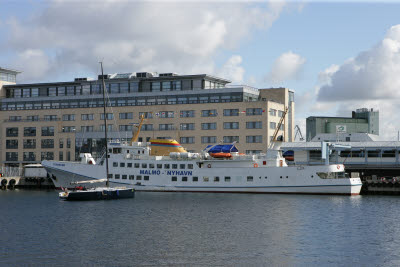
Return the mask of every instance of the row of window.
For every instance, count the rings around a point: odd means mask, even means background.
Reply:
[[[222,181],[229,182],[231,181],[231,177],[229,176],[224,176],[223,178],[218,176],[211,177],[204,176],[203,178],[203,182],[207,182],[211,181],[218,182]],[[253,177],[254,176],[247,176],[246,178],[248,182],[252,182],[254,180]],[[171,179],[172,182],[176,182],[178,181],[178,177],[176,176],[172,176]],[[192,179],[193,182],[198,182],[199,180],[200,179],[196,176],[193,176]],[[186,182],[188,181],[188,177],[183,176],[181,179],[182,182]],[[266,176],[265,178],[267,178]]]
[[[191,104],[214,103],[243,102],[243,93],[238,93],[236,94],[208,94],[184,96],[167,96],[155,98],[156,97],[134,97],[112,98],[107,102],[107,106],[113,107],[120,106],[139,106],[162,105]],[[57,100],[51,101],[17,102],[5,102],[1,104],[1,110],[29,110],[52,109],[84,108],[90,108],[103,107],[104,105],[103,99],[83,99],[79,100]],[[262,115],[260,114],[252,114],[255,115]]]
[[[54,126],[47,126],[41,128],[41,132],[42,136],[54,136]],[[262,129],[262,121],[255,121],[253,122],[246,122],[246,129]],[[217,130],[217,125],[216,121],[211,123],[201,123],[201,130]],[[36,127],[24,127],[23,136],[36,136],[37,132]],[[6,137],[18,137],[18,127],[10,127],[6,129]],[[169,124],[159,124],[158,130],[161,131],[176,130],[175,124],[171,123]],[[223,122],[223,129],[239,129],[239,122]],[[181,123],[179,129],[182,130],[195,130],[195,123]],[[93,132],[96,130],[94,125],[87,126],[80,126],[80,132]],[[134,126],[130,124],[126,125],[119,125],[119,131],[133,131]],[[61,129],[62,132],[76,132],[76,126],[63,126]],[[141,131],[151,131],[155,130],[152,124],[143,124]],[[114,131],[114,124],[107,124],[108,131]],[[98,131],[104,131],[105,125],[101,124],[98,129]],[[280,129],[283,130],[283,124]]]
[[[26,149],[35,149],[36,147],[36,139],[24,139],[23,142],[23,148]],[[55,147],[54,140],[55,139],[42,139],[41,142],[41,148],[53,148]],[[19,143],[17,139],[8,139],[10,140],[6,140],[6,148],[9,149],[18,149],[18,147]],[[66,148],[71,148],[71,139],[67,137]],[[60,138],[59,143],[59,148],[64,148],[64,140]]]
[[[32,162],[37,161],[36,156],[36,152],[23,152],[23,161],[30,161]],[[46,160],[54,160],[54,152],[40,152],[40,159],[41,161]],[[18,161],[18,152],[6,152],[6,161]],[[69,161],[71,160],[71,152],[67,150],[66,155],[66,160]],[[64,155],[63,151],[59,151],[59,160],[62,161],[64,160]]]
[[[128,179],[129,177],[129,180],[135,180],[135,175],[127,175],[113,174],[109,174],[108,178],[109,177],[111,179]],[[142,175],[136,175],[136,180],[140,181],[141,179],[142,181]],[[143,180],[147,181],[149,180],[149,176],[143,176]]]
[[[204,81],[204,87],[202,84],[202,80],[197,80],[187,81],[191,84],[187,84],[183,89],[181,80],[176,80],[172,81],[150,82],[150,88],[142,90],[139,85],[139,82],[106,83],[106,89],[108,93],[113,94],[136,92],[149,91],[157,92],[164,91],[176,91],[198,89],[207,89],[222,88],[223,84],[210,81]],[[86,95],[93,95],[102,94],[102,85],[98,80],[96,83],[79,85],[73,85],[36,88],[12,88],[7,90],[7,98],[41,97],[42,96],[63,96]],[[0,79],[9,80],[15,82],[15,75],[0,74]]]
[[[143,163],[137,163],[113,162],[113,167],[117,167],[140,168],[159,169],[193,169],[193,164],[167,164],[163,164]]]

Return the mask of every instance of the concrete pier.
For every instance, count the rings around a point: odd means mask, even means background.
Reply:
[[[14,177],[0,177],[0,189],[4,190],[8,189],[27,188],[48,189],[53,189],[55,188],[53,183],[50,178],[36,177],[38,178],[32,177],[33,178],[27,177],[22,177],[16,176]]]

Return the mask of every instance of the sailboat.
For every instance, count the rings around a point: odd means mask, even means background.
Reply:
[[[59,197],[64,200],[106,200],[111,199],[130,198],[134,198],[135,191],[133,188],[121,187],[110,187],[109,183],[108,146],[107,130],[106,109],[105,86],[103,68],[102,62],[100,62],[101,66],[102,77],[103,95],[104,118],[105,130],[106,150],[105,154],[106,172],[106,179],[97,179],[93,180],[85,181],[72,182],[71,184],[85,184],[100,183],[105,182],[107,186],[103,187],[95,187],[86,189],[86,187],[76,186],[74,190],[69,190],[67,189],[59,193]]]

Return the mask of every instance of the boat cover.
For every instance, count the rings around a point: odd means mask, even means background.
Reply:
[[[236,144],[231,144],[227,145],[215,145],[212,148],[213,145],[209,145],[206,147],[206,151],[208,148],[212,147],[211,149],[207,151],[209,152],[207,153],[223,153],[238,152],[238,150],[235,145]]]

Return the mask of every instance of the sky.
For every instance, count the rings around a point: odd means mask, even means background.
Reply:
[[[230,79],[233,84],[245,84],[258,88],[287,87],[295,92],[295,119],[305,136],[305,121],[308,116],[351,116],[351,111],[361,108],[372,108],[380,111],[380,136],[386,140],[397,140],[400,124],[400,1],[252,1],[174,1],[86,0],[0,0],[0,67],[23,71],[17,78],[18,83],[69,81],[77,77],[96,77],[100,71],[98,62],[103,61],[106,73],[125,73],[143,71],[162,73],[173,72],[180,74],[208,74]]]

